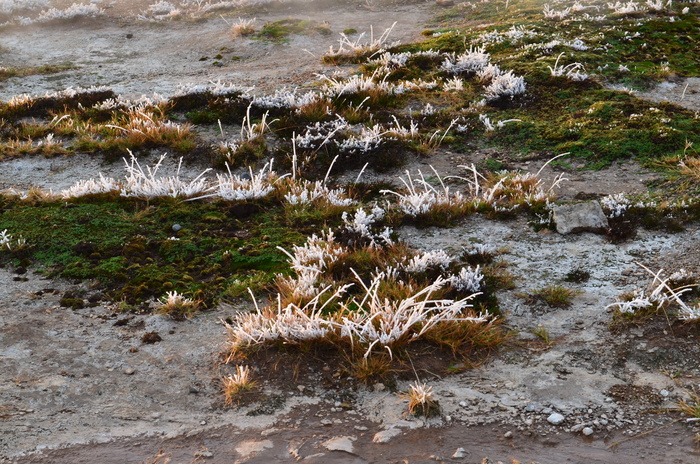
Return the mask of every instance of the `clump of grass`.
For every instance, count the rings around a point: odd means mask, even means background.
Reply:
[[[252,35],[255,31],[254,24],[257,18],[247,19],[243,19],[239,17],[237,21],[231,25],[231,32],[234,37],[242,37]]]
[[[258,383],[252,379],[251,372],[249,366],[237,365],[235,373],[222,378],[224,402],[228,406],[232,406],[239,403],[241,394],[252,391]]]
[[[689,400],[681,399],[677,406],[682,413],[689,417],[688,421],[696,421],[700,420],[700,393],[695,389],[692,391],[688,391]]]
[[[619,301],[607,306],[614,309],[614,320],[637,320],[646,318],[661,311],[674,310],[675,315],[679,320],[691,322],[700,321],[700,302],[684,301],[688,295],[693,295],[699,286],[697,282],[690,273],[681,270],[664,278],[664,269],[654,272],[640,263],[636,263],[652,276],[653,280],[646,289],[636,289],[632,292],[620,296]],[[675,281],[682,285],[672,288]]]
[[[575,267],[568,272],[565,276],[564,280],[567,282],[576,283],[580,283],[588,281],[590,279],[591,275],[589,271],[584,269],[581,267]]]
[[[407,408],[409,414],[426,417],[427,418],[439,415],[440,411],[439,403],[435,399],[433,393],[432,388],[425,383],[414,382],[416,383],[411,384],[407,392],[403,392],[398,394],[399,397],[408,401]]]
[[[201,302],[187,298],[181,295],[176,291],[167,292],[167,296],[163,298],[157,308],[157,312],[167,315],[176,320],[183,320],[193,316],[200,307]]]
[[[540,339],[548,346],[552,344],[552,341],[550,337],[550,334],[547,328],[541,325],[537,326],[531,330],[532,333]]]
[[[535,290],[525,297],[526,301],[531,302],[541,301],[554,308],[563,308],[571,306],[572,300],[580,291],[569,289],[559,285],[549,285]]]

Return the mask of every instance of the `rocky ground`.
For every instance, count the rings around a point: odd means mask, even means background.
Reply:
[[[159,315],[121,313],[86,282],[48,280],[34,270],[0,269],[0,462],[175,462],[338,462],[479,462],[483,459],[547,463],[699,462],[700,451],[692,437],[700,431],[674,410],[677,402],[687,397],[686,387],[700,384],[698,327],[655,320],[639,327],[612,329],[609,306],[622,293],[647,284],[651,278],[635,261],[651,268],[700,272],[700,229],[697,225],[677,234],[643,231],[625,243],[611,244],[604,236],[588,233],[563,236],[549,231],[536,232],[522,219],[495,222],[476,215],[449,229],[400,229],[401,238],[417,248],[458,253],[462,247],[481,242],[497,247],[516,280],[516,289],[497,294],[513,337],[483,365],[452,375],[427,379],[440,403],[441,415],[427,420],[405,415],[406,405],[392,390],[405,391],[408,383],[324,388],[322,371],[289,382],[261,384],[264,399],[236,408],[225,407],[220,392],[219,353],[225,348],[226,334],[222,320],[247,306],[224,305],[180,323]],[[155,91],[172,94],[178,82],[224,79],[270,86],[310,82],[314,71],[330,72],[316,58],[327,48],[328,37],[293,37],[289,46],[233,41],[225,24],[216,18],[194,22],[156,23],[118,22],[111,16],[93,21],[1,30],[3,65],[20,63],[42,64],[48,59],[70,61],[79,67],[56,75],[16,79],[1,83],[0,100],[21,92],[40,93],[73,85],[104,84],[130,96]],[[328,20],[334,33],[349,27],[383,29],[398,19],[396,39],[415,39],[436,8],[428,3],[419,5],[347,5],[329,12],[303,11],[304,16]],[[104,165],[88,157],[67,160],[17,159],[1,164],[0,186],[65,188],[78,178],[123,171],[120,165]],[[563,198],[640,191],[656,176],[630,162],[599,172],[571,172],[559,195]],[[579,291],[571,306],[563,309],[526,301],[521,294],[554,282]],[[476,162],[487,153],[443,153],[421,163],[434,165],[439,172],[453,172],[457,165]],[[94,304],[75,310],[59,306],[62,295],[82,290]],[[220,68],[198,58],[215,55],[223,46],[242,60]],[[301,15],[296,10],[271,10],[258,15],[266,21]],[[579,283],[564,282],[566,274],[577,268],[590,272],[590,279]],[[536,172],[543,163],[534,161],[512,166]],[[547,181],[560,172],[549,168],[542,173]],[[695,105],[689,90],[681,103]],[[532,332],[544,328],[548,341]],[[269,68],[287,70],[270,77]]]

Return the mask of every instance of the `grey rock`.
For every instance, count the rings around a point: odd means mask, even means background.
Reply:
[[[558,425],[564,422],[565,418],[562,414],[557,413],[553,413],[546,419],[549,423],[554,425]]]
[[[123,372],[126,375],[133,375],[135,372],[134,368],[128,367],[124,369]]]
[[[575,433],[579,432],[585,428],[585,424],[577,424],[570,428],[571,433],[572,432]]]
[[[506,433],[505,431],[504,438],[505,438],[509,439],[513,437],[513,432],[511,431],[507,431]]]
[[[343,451],[352,454],[354,449],[353,446],[353,442],[357,438],[353,436],[338,436],[330,439],[326,441],[322,444],[327,450],[332,451]]]
[[[608,221],[599,202],[594,201],[584,203],[567,205],[555,206],[553,212],[553,218],[557,232],[564,235],[573,233],[584,232],[603,232],[608,226]]]
[[[181,230],[182,228],[183,227],[179,224],[175,224],[172,226],[172,230],[175,232],[177,232]]]
[[[453,453],[452,458],[462,458],[467,457],[468,453],[462,448],[460,447]]]
[[[392,438],[400,434],[401,434],[401,430],[397,428],[389,428],[389,429],[378,432],[375,434],[372,441],[375,443],[386,443]]]
[[[593,429],[589,427],[585,427],[582,431],[583,435],[588,436],[592,435],[594,432],[594,430]]]

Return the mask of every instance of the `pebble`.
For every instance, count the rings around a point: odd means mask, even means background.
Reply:
[[[382,383],[375,383],[373,387],[375,392],[381,392],[385,390],[386,388],[384,384]]]
[[[570,428],[571,433],[572,432],[575,433],[579,432],[585,428],[585,424],[577,424]]]
[[[508,431],[504,434],[504,438],[505,438],[509,439],[513,437],[513,433],[512,431]]]
[[[182,228],[183,227],[179,224],[175,224],[172,226],[172,230],[175,232],[177,232],[181,230]]]
[[[130,367],[123,369],[123,373],[127,375],[133,375],[135,372],[136,371],[132,368]]]
[[[463,458],[467,456],[467,454],[464,449],[460,447],[453,453],[452,458]]]
[[[594,430],[593,429],[589,427],[584,427],[582,431],[583,435],[588,436],[592,435],[594,432]]]
[[[664,397],[668,397],[670,394],[669,390],[663,389],[659,391],[660,395]]]
[[[562,414],[557,413],[553,413],[546,419],[549,423],[554,425],[558,425],[564,422],[565,418]]]
[[[384,430],[376,433],[374,436],[372,441],[375,443],[386,443],[392,438],[400,434],[402,430],[395,428],[389,428],[391,429]]]

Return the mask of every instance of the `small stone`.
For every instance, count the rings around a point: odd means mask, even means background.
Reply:
[[[556,413],[552,413],[547,419],[547,421],[551,424],[555,425],[559,425],[564,422],[565,418],[562,414]]]
[[[570,431],[574,433],[578,433],[579,432],[585,428],[585,424],[577,424],[570,428]]]
[[[129,375],[133,375],[135,372],[134,368],[128,367],[123,370],[123,372],[124,374]]]
[[[391,429],[384,430],[376,433],[374,436],[372,441],[375,443],[386,443],[392,438],[400,434],[402,430],[395,428],[389,428]]]
[[[633,274],[633,270],[629,268],[627,268],[620,272],[624,276],[631,276]]]
[[[329,419],[326,418],[321,420],[320,423],[325,426],[329,426],[333,424],[333,421]]]
[[[670,394],[669,390],[663,389],[659,391],[660,395],[664,397],[668,397]]]
[[[208,423],[204,420],[203,419],[200,423],[200,425],[205,425]]]
[[[330,451],[343,451],[352,454],[353,452],[353,442],[356,438],[352,436],[341,436],[339,437],[335,437],[323,442],[323,446]]]
[[[584,427],[582,431],[583,435],[588,436],[592,435],[594,432],[594,430],[593,429],[589,427]]]
[[[459,404],[459,406],[464,408],[468,406],[467,402],[463,401],[460,401]]]
[[[192,386],[190,386],[189,389],[189,393],[192,394],[197,394],[201,392],[196,388]]]
[[[377,383],[375,384],[374,384],[373,388],[375,392],[381,392],[385,390],[386,388],[384,384],[382,383]]]
[[[508,431],[504,434],[504,438],[505,438],[509,439],[513,437],[513,433],[512,431]]]
[[[553,220],[556,226],[556,231],[563,235],[580,232],[604,232],[608,227],[608,221],[599,202],[594,201],[584,203],[556,206],[553,208]]]
[[[172,230],[175,232],[177,232],[181,230],[182,228],[183,227],[179,224],[175,224],[172,226]]]
[[[306,388],[306,386],[302,385],[297,385],[297,389],[301,392],[304,392]]]
[[[453,453],[452,458],[462,458],[467,457],[467,453],[468,454],[464,449],[464,448],[459,447],[461,448],[457,448],[455,452]]]
[[[194,457],[213,457],[213,453],[207,450],[202,450],[195,452]]]

